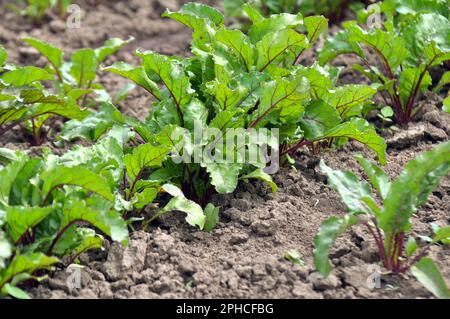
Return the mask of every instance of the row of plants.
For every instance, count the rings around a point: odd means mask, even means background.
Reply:
[[[64,18],[67,12],[68,7],[70,6],[73,1],[71,0],[17,0],[15,1],[6,3],[7,8],[16,13],[27,18],[31,19],[33,22],[38,23],[42,22],[46,14],[52,13],[57,14],[60,18]]]
[[[77,145],[59,157],[46,150],[41,157],[30,157],[25,153],[1,149],[0,225],[0,290],[3,295],[26,297],[25,292],[16,286],[23,281],[41,278],[52,265],[72,263],[83,251],[102,246],[103,238],[126,243],[129,228],[146,228],[154,220],[171,211],[183,211],[189,224],[208,231],[213,229],[219,218],[219,209],[210,202],[214,194],[232,193],[240,182],[256,179],[264,181],[276,192],[276,186],[265,169],[267,162],[217,162],[202,158],[195,161],[177,161],[176,158],[193,158],[197,150],[211,149],[217,156],[236,159],[249,157],[249,150],[232,143],[232,147],[216,147],[228,144],[226,132],[238,129],[244,142],[251,140],[255,131],[266,129],[278,129],[279,140],[272,139],[256,147],[259,155],[267,145],[276,152],[282,163],[294,162],[293,153],[306,146],[316,155],[322,150],[341,146],[352,139],[373,150],[380,164],[385,165],[386,144],[373,125],[365,119],[369,111],[386,107],[376,105],[372,98],[377,94],[389,94],[397,123],[403,125],[412,120],[419,95],[431,86],[428,70],[450,59],[445,26],[435,33],[427,32],[406,41],[401,21],[417,21],[417,28],[428,20],[429,12],[418,11],[404,16],[387,14],[383,29],[364,30],[354,22],[346,22],[347,28],[325,43],[318,55],[318,62],[306,67],[300,63],[307,50],[314,50],[319,37],[328,33],[328,19],[322,16],[282,13],[266,17],[250,3],[242,6],[250,21],[245,31],[227,28],[222,13],[215,9],[198,3],[188,3],[178,12],[166,11],[163,16],[177,21],[192,29],[191,57],[165,56],[152,51],[136,51],[142,63],[136,67],[120,61],[104,68],[99,67],[105,60],[132,40],[111,39],[98,49],[77,49],[66,62],[64,52],[48,43],[30,38],[22,40],[40,52],[49,62],[45,68],[15,66],[7,63],[6,51],[0,47],[0,134],[20,127],[35,145],[50,143],[60,148],[82,139],[91,146]],[[375,232],[381,259],[388,270],[397,273],[405,272],[417,261],[413,272],[422,281],[440,277],[440,293],[430,284],[424,283],[436,296],[443,297],[442,278],[426,259],[413,258],[414,263],[404,261],[404,233],[409,230],[409,219],[449,169],[449,143],[411,163],[392,185],[375,165],[360,159],[375,188],[381,184],[384,208],[378,207],[367,183],[360,182],[350,173],[335,172],[321,165],[351,211],[347,217],[326,221],[316,239],[316,265],[323,275],[330,271],[326,259],[333,239],[349,226],[360,222],[361,214],[373,215],[375,219],[364,221]],[[379,51],[379,57],[388,59],[384,74],[367,65],[381,83],[375,83],[374,76],[363,70],[374,83],[370,85],[337,85],[341,69],[326,63],[339,54],[354,52],[365,62],[364,49]],[[153,99],[146,121],[126,116],[116,107],[135,85],[128,85],[113,98],[96,80],[99,71],[118,74],[144,89]],[[216,129],[221,136],[195,137],[198,130]],[[426,53],[418,60],[414,60],[411,40]],[[446,235],[430,240],[431,245],[448,239],[448,228],[437,232]],[[434,90],[444,89],[449,77],[446,72]],[[56,118],[62,118],[64,123],[61,133],[54,128]]]

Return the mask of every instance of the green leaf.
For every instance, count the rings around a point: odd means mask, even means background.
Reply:
[[[288,29],[293,29],[300,26],[303,26],[303,16],[299,13],[295,15],[286,13],[282,13],[273,15],[266,19],[262,19],[254,22],[250,29],[248,33],[250,37],[252,43],[256,43],[261,39],[265,37],[269,32],[274,34],[278,31],[282,31]]]
[[[334,170],[328,167],[322,160],[320,164],[321,171],[328,176],[328,184],[339,192],[342,200],[351,213],[372,213],[371,209],[366,204],[363,199],[367,198],[373,200],[370,187],[367,182],[358,180],[358,178],[352,173],[348,171]]]
[[[37,81],[53,80],[54,79],[53,75],[42,69],[36,67],[30,66],[25,66],[27,67],[22,67],[5,73],[1,76],[1,80],[6,84],[16,87],[27,85]]]
[[[443,105],[442,110],[447,113],[450,114],[450,96],[449,96],[443,100]]]
[[[71,62],[70,73],[73,77],[80,88],[83,87],[88,87],[90,82],[96,78],[96,74],[98,66],[98,63],[95,51],[88,48],[76,50],[71,57]]]
[[[136,55],[142,58],[144,67],[147,73],[154,72],[166,87],[178,110],[182,110],[183,106],[190,101],[193,93],[194,93],[191,87],[190,81],[188,76],[184,74],[180,64],[176,61],[154,52],[150,51],[143,52],[137,51]]]
[[[43,55],[56,70],[62,67],[64,60],[64,52],[60,49],[48,43],[34,38],[28,37],[21,40],[37,50],[41,54]]]
[[[417,251],[418,247],[418,246],[414,237],[410,236],[407,241],[406,243],[405,252],[407,257],[410,257]]]
[[[243,180],[250,179],[258,179],[265,182],[271,187],[273,193],[277,191],[277,186],[274,182],[271,175],[270,175],[266,173],[260,168],[259,168],[250,173],[241,177],[241,179],[245,179]]]
[[[8,56],[6,51],[4,47],[0,45],[0,71],[2,66],[3,67],[7,60]]]
[[[187,214],[186,220],[189,224],[193,226],[197,226],[201,229],[203,229],[205,224],[206,218],[200,205],[199,205],[192,201],[187,199],[184,197],[179,196],[177,197],[173,197],[163,209],[159,213],[158,211],[158,216],[171,211],[181,211]]]
[[[355,45],[351,45],[348,40],[349,36],[348,31],[339,31],[336,35],[326,40],[322,48],[318,52],[319,61],[320,65],[324,65],[328,62],[336,58],[338,55],[351,53],[355,51]],[[363,53],[360,47],[358,52],[362,55]]]
[[[291,262],[296,265],[300,266],[304,266],[306,265],[304,261],[303,261],[299,252],[295,250],[288,250],[290,251],[286,251],[283,255],[283,258]]]
[[[388,234],[392,234],[408,230],[410,227],[410,218],[416,211],[418,207],[426,203],[428,196],[438,185],[440,181],[450,170],[450,142],[439,145],[431,151],[423,153],[415,159],[410,161],[396,180],[391,185],[388,195],[384,201],[384,208],[378,219],[378,225]]]
[[[73,258],[80,255],[85,252],[89,251],[90,250],[99,249],[103,247],[103,240],[101,237],[97,236],[93,236],[91,237],[86,237],[76,248],[72,250],[71,254]]]
[[[344,137],[353,139],[369,147],[377,154],[379,162],[383,165],[386,164],[385,154],[386,150],[386,144],[383,138],[378,135],[373,127],[365,120],[361,118],[354,118],[337,126],[329,130],[321,137],[316,139],[319,140],[326,138],[335,137]]]
[[[388,196],[391,185],[391,183],[388,175],[375,164],[365,158],[361,154],[357,154],[355,157],[360,165],[364,170],[372,185],[377,190],[380,195],[383,200]]]
[[[257,22],[262,21],[265,19],[263,15],[253,6],[249,3],[247,2],[242,4],[242,7],[249,19],[253,22]]]
[[[329,254],[332,246],[337,237],[343,234],[346,230],[357,222],[357,218],[351,215],[347,215],[344,217],[336,217],[334,216],[329,218],[321,224],[320,228],[314,239],[314,260],[316,268],[322,276],[326,276],[330,273],[330,269]]]
[[[351,43],[352,41],[369,47],[376,51],[380,55],[382,60],[385,60],[392,70],[396,70],[399,65],[404,61],[408,54],[406,47],[406,41],[402,38],[394,34],[377,28],[371,29],[368,31],[364,30],[351,21],[346,24],[344,24],[349,33],[348,41]],[[362,52],[356,52],[360,54]]]
[[[211,179],[211,183],[215,188],[218,193],[223,194],[230,193],[234,191],[237,186],[239,174],[242,168],[242,164],[232,163],[201,163],[202,167],[205,167]]]
[[[450,292],[443,278],[434,262],[430,258],[424,257],[418,262],[412,266],[411,270],[412,274],[416,277],[418,281],[434,295],[438,298],[445,299],[450,299]]]
[[[205,222],[203,230],[204,230],[208,232],[212,231],[215,227],[219,220],[219,207],[216,207],[212,204],[210,203],[204,208]]]
[[[139,146],[134,148],[131,154],[125,155],[124,159],[124,163],[126,167],[127,171],[127,175],[131,182],[137,178],[138,178],[144,168],[154,168],[161,167],[163,162],[166,158],[167,154],[170,152],[170,148],[162,146],[154,146],[150,144],[143,144]]]
[[[112,38],[107,40],[102,47],[95,49],[95,55],[97,59],[97,62],[100,63],[104,61],[107,57],[115,53],[125,46],[134,41],[134,37],[131,37],[127,40],[122,40],[118,38]]]
[[[155,187],[148,187],[144,189],[135,194],[134,193],[133,203],[134,201],[133,206],[138,209],[142,209],[143,208],[154,201],[154,200],[157,196],[159,191],[159,189]]]
[[[281,31],[268,33],[255,45],[258,53],[257,66],[258,71],[262,71],[271,64],[279,62],[287,54],[293,51],[308,47],[308,41],[305,35],[302,34],[290,29],[282,30]]]
[[[347,118],[355,116],[360,116],[361,114],[363,103],[371,98],[377,91],[369,86],[361,85],[344,85],[331,90],[330,89],[329,93],[325,96],[324,101],[336,108],[342,118]]]
[[[336,108],[321,100],[315,100],[307,106],[304,114],[300,121],[300,126],[303,130],[304,136],[307,140],[313,140],[324,135],[330,129],[340,124],[341,120]]]
[[[437,66],[441,64],[445,61],[446,61],[450,60],[450,44],[446,47],[445,51],[441,50],[436,44],[433,40],[431,43],[427,45],[424,49],[424,53],[428,60],[429,67]]]
[[[407,47],[411,54],[408,60],[411,66],[416,65],[423,56],[424,51],[429,60],[434,59],[441,55],[445,52],[449,53],[450,49],[450,41],[448,37],[450,33],[450,23],[448,19],[441,15],[433,13],[423,13],[417,15],[411,19],[409,23],[402,24],[401,32]],[[443,61],[437,61],[435,66]]]
[[[28,158],[24,155],[20,155],[18,159],[12,162],[0,170],[0,181],[1,179],[0,188],[0,204],[7,206],[9,205],[9,201],[11,190],[14,185],[16,179],[19,174],[28,161]]]
[[[2,288],[2,294],[11,296],[18,299],[31,299],[29,295],[26,292],[19,288],[11,285],[7,283]]]
[[[76,199],[70,199],[65,202],[63,209],[63,215],[60,224],[59,231],[63,231],[76,222],[81,221],[87,222],[107,235],[113,240],[122,243],[126,243],[128,239],[128,230],[125,222],[119,213],[111,210],[106,206],[94,199],[93,198],[87,202]]]
[[[419,81],[422,70],[418,68],[409,68],[401,72],[398,83],[399,83],[398,88],[400,99],[403,105],[406,105],[408,101]],[[421,80],[418,91],[418,94],[422,93],[427,90],[427,88],[431,85],[432,81],[430,74],[427,71]]]
[[[29,207],[11,206],[6,208],[6,218],[8,229],[8,234],[14,242],[18,242],[27,231],[31,230],[39,224],[43,220],[53,211],[53,207]]]
[[[262,89],[260,105],[255,113],[251,115],[256,119],[253,123],[255,126],[267,117],[272,111],[277,110],[281,111],[294,109],[299,119],[303,112],[303,107],[302,102],[306,100],[309,96],[308,91],[308,81],[302,76],[297,76],[291,79],[288,79],[277,77],[272,81],[263,83]]]
[[[433,90],[435,92],[437,92],[442,89],[445,85],[450,84],[450,71],[448,71],[444,73],[439,81],[439,82]]]
[[[145,71],[144,67],[139,67],[135,68],[128,64],[123,62],[116,62],[111,66],[102,69],[105,71],[115,73],[129,79],[135,83],[143,88],[158,99],[162,99],[162,96],[160,90],[157,85],[157,84],[150,80]]]
[[[41,253],[30,253],[28,254],[16,255],[9,264],[6,268],[0,271],[0,287],[3,287],[7,283],[14,279],[14,277],[23,273],[27,273],[31,274],[35,271],[39,269],[50,269],[52,265],[54,265],[60,261],[56,258],[47,256]]]
[[[437,243],[437,242],[450,239],[450,226],[445,227],[439,228],[434,237],[432,243]]]
[[[170,10],[166,10],[162,16],[171,18],[181,23],[194,30],[193,35],[193,49],[200,48],[203,50],[208,51],[214,32],[214,28],[222,25],[224,21],[222,14],[217,10],[204,4],[194,3],[187,3],[177,12],[171,12]]]
[[[201,19],[205,19],[217,25],[220,25],[224,23],[224,18],[220,12],[216,9],[206,5],[200,3],[196,3],[190,2],[192,3],[185,3],[179,11],[180,14],[190,15],[188,16]],[[162,16],[171,16],[167,13]]]
[[[208,93],[212,95],[219,104],[221,109],[225,111],[233,108],[239,105],[239,104],[246,96],[248,92],[246,88],[242,86],[238,86],[232,89],[225,83],[221,83],[217,81],[212,81],[207,83]],[[231,111],[226,114],[234,115],[237,111]],[[218,116],[219,116],[223,113],[219,113]]]
[[[2,231],[0,231],[0,269],[2,269],[5,267],[5,263],[7,259],[11,257],[12,251],[12,246],[6,237],[6,234]],[[1,226],[2,222],[0,222]]]
[[[67,185],[70,186],[77,186],[96,193],[111,201],[115,200],[113,195],[112,195],[110,186],[105,178],[92,172],[91,170],[81,166],[69,167],[59,166],[50,170],[43,172],[40,177],[43,181],[42,192],[42,198],[47,198],[52,191],[59,187]]]
[[[309,41],[309,43],[313,43],[318,39],[320,35],[326,33],[328,28],[328,19],[322,16],[310,16],[304,18],[304,22],[307,32],[307,37]]]
[[[230,30],[222,29],[215,34],[215,39],[225,45],[238,55],[244,63],[247,71],[249,71],[255,62],[255,47],[251,44],[246,35],[239,30]]]

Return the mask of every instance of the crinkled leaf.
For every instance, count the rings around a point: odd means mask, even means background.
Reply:
[[[326,131],[338,125],[341,121],[339,114],[336,109],[336,108],[321,100],[315,100],[306,107],[305,112],[303,116],[300,121],[300,126],[303,130],[304,136],[307,140],[313,140],[316,138],[324,135]]]
[[[383,138],[378,135],[373,127],[366,120],[359,118],[355,118],[343,123],[327,131],[321,138],[316,138],[319,140],[324,138],[337,137],[344,137],[356,140],[372,149],[377,155],[379,161],[382,165],[386,164],[385,154],[386,150],[386,144]]]
[[[261,71],[271,64],[277,62],[287,54],[293,50],[301,48],[306,48],[308,45],[308,41],[305,35],[302,34],[290,29],[287,29],[276,32],[272,32],[267,34],[255,45],[258,53],[257,65],[257,69]]]
[[[119,213],[111,210],[101,204],[95,203],[98,206],[92,206],[81,200],[71,199],[72,200],[67,200],[63,208],[63,214],[60,225],[60,231],[76,222],[83,221],[89,223],[107,235],[113,240],[122,243],[126,243],[128,239],[128,230],[125,222]]]
[[[139,146],[134,148],[131,154],[127,154],[124,158],[124,163],[126,167],[128,178],[132,181],[138,177],[144,168],[153,168],[160,167],[165,159],[170,150],[170,148],[162,146],[155,146],[151,144],[143,144]]]
[[[42,194],[43,198],[45,198],[55,189],[64,185],[77,186],[96,193],[113,202],[114,198],[109,184],[105,178],[92,172],[92,171],[82,166],[69,167],[59,166],[50,170],[43,172],[40,177],[42,181],[43,179]]]
[[[360,116],[362,108],[364,102],[370,99],[376,92],[376,90],[368,86],[362,85],[344,85],[346,86],[341,86],[329,91],[329,93],[325,96],[324,101],[336,108],[342,118],[348,118],[354,116]]]
[[[303,111],[302,102],[308,98],[308,81],[303,76],[297,76],[292,79],[276,78],[272,81],[264,83],[262,87],[262,93],[260,105],[254,115],[255,120],[260,119],[259,122],[267,117],[273,110],[295,109],[299,118]]]
[[[373,49],[381,55],[383,60],[385,59],[390,68],[394,70],[402,63],[407,56],[406,41],[402,38],[394,34],[377,28],[371,29],[368,31],[364,30],[355,24],[353,23],[348,23],[346,28],[349,32],[348,42],[355,41],[360,44],[367,46]]]
[[[246,35],[239,30],[232,30],[222,29],[215,34],[215,39],[228,47],[243,60],[243,61],[248,72],[254,64],[255,58],[255,48],[253,44],[251,44]]]
[[[287,29],[293,29],[299,26],[303,26],[303,16],[299,13],[295,15],[287,13],[282,13],[274,15],[270,16],[270,18],[266,18],[255,21],[248,32],[251,42],[255,43],[266,36],[269,33],[277,33],[277,31],[281,31]]]
[[[149,51],[143,52],[137,51],[136,54],[143,59],[143,65],[147,72],[154,72],[166,87],[177,108],[181,110],[185,104],[189,102],[192,96],[193,91],[191,87],[190,81],[188,76],[184,74],[180,64],[176,61],[154,52]]]
[[[422,58],[425,50],[426,56],[431,57],[429,53],[433,52],[442,51],[450,53],[450,41],[448,37],[450,33],[450,23],[448,19],[441,15],[433,13],[421,13],[410,19],[410,23],[406,23],[402,26],[401,31],[407,47],[411,54],[411,56],[407,58],[411,65],[416,65],[418,61]],[[435,49],[427,52],[426,48],[431,49],[430,44],[435,43],[431,46]]]
[[[6,208],[6,218],[8,229],[8,234],[12,239],[16,243],[25,233],[35,227],[52,212],[53,208],[51,207],[31,207],[15,206],[11,206]]]

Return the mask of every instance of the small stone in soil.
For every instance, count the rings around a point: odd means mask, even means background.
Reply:
[[[229,242],[231,245],[236,245],[244,243],[249,239],[249,235],[245,233],[235,233],[237,234],[233,234],[230,239]]]

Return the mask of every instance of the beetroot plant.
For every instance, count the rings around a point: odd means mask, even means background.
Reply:
[[[111,99],[101,85],[95,82],[98,66],[109,56],[117,51],[132,40],[124,41],[117,39],[110,39],[101,47],[94,50],[87,48],[78,50],[72,54],[69,61],[65,62],[63,51],[48,43],[32,38],[27,38],[22,40],[37,50],[48,60],[48,66],[44,69],[31,66],[20,67],[11,65],[5,65],[6,59],[6,51],[1,50],[3,57],[0,61],[0,67],[3,67],[3,72],[0,76],[0,134],[3,134],[18,125],[23,125],[24,129],[30,134],[35,145],[42,144],[54,124],[55,116],[71,119],[83,120],[90,112],[89,107],[95,107],[100,100],[107,100]],[[95,94],[99,97],[95,99],[89,98],[89,94]]]
[[[407,10],[408,14],[402,15],[394,20],[392,10],[386,10],[385,14],[386,18],[380,26],[365,29],[355,21],[346,21],[343,25],[344,30],[339,32],[333,37],[326,41],[319,55],[319,60],[322,65],[341,54],[354,54],[361,60],[361,64],[355,64],[353,68],[367,77],[373,83],[373,87],[377,89],[384,101],[385,105],[392,107],[395,120],[399,125],[404,126],[413,120],[420,110],[417,103],[421,95],[429,90],[432,83],[432,79],[429,72],[432,68],[439,66],[450,59],[450,41],[448,35],[450,31],[450,23],[447,17],[435,12]],[[374,55],[376,62],[369,57]],[[406,10],[407,6],[401,7]]]
[[[318,270],[322,275],[327,276],[330,271],[330,264],[328,258],[330,250],[337,237],[356,224],[364,225],[373,238],[378,250],[380,260],[385,268],[393,274],[401,274],[411,271],[423,285],[436,296],[442,298],[450,298],[450,293],[436,266],[430,258],[426,257],[432,245],[448,242],[450,235],[450,226],[434,229],[434,237],[427,241],[426,245],[421,245],[414,236],[410,235],[413,225],[412,217],[420,206],[426,203],[429,195],[435,190],[441,180],[450,170],[450,141],[438,146],[433,150],[424,153],[409,162],[399,176],[393,181],[377,166],[361,156],[356,157],[368,178],[372,186],[378,193],[381,206],[377,201],[368,182],[358,179],[354,174],[348,171],[333,170],[322,162],[321,169],[328,177],[329,185],[338,191],[349,213],[342,217],[334,216],[323,222],[314,240],[315,249],[314,253],[315,263]]]
[[[257,153],[267,146],[280,155],[287,155],[304,146],[315,146],[323,141],[328,145],[354,139],[363,143],[375,151],[381,162],[384,162],[385,142],[376,133],[373,127],[360,117],[362,106],[376,91],[370,87],[359,85],[336,87],[335,81],[338,70],[333,68],[301,65],[302,56],[327,28],[327,20],[321,16],[304,17],[300,14],[277,14],[265,19],[251,6],[244,7],[253,21],[248,33],[227,29],[224,24],[224,18],[219,11],[201,4],[188,3],[178,12],[167,11],[164,16],[174,19],[193,29],[192,57],[165,56],[151,51],[137,51],[136,55],[142,59],[141,65],[136,67],[122,62],[118,62],[104,69],[130,79],[154,97],[146,123],[126,119],[110,106],[97,118],[89,117],[82,121],[70,121],[63,132],[63,139],[81,137],[98,139],[116,125],[121,125],[132,129],[134,133],[132,140],[135,145],[150,143],[156,147],[171,149],[171,155],[162,164],[162,169],[147,171],[147,176],[177,185],[187,197],[205,207],[214,193],[231,193],[240,181],[255,178],[264,180],[276,189],[270,176],[265,170],[267,162],[240,162],[236,159],[248,158],[249,150],[245,149],[243,156],[236,144],[230,149],[217,147],[231,140],[224,137],[229,131],[239,130],[244,143],[252,139],[255,130],[260,132],[264,129],[278,129],[279,141],[273,137],[257,145]],[[190,162],[173,160],[193,158],[197,149],[206,150],[214,149],[213,154],[223,158],[231,154],[232,162],[210,161],[202,157],[197,161]],[[216,130],[215,136],[196,138],[196,128],[201,131]],[[132,177],[127,183],[134,183]]]

